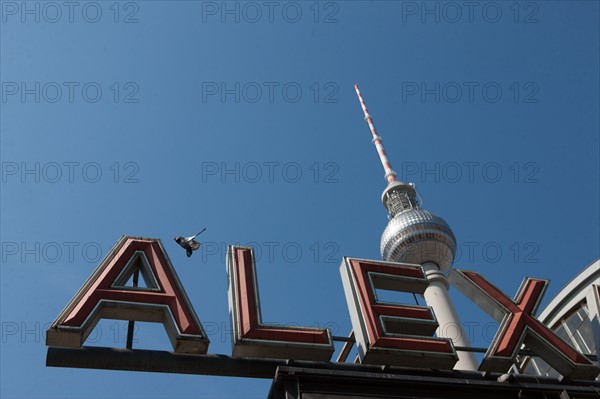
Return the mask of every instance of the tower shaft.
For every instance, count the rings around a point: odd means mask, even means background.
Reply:
[[[455,346],[464,347],[470,347],[470,340],[461,323],[452,301],[448,294],[449,282],[447,278],[434,263],[424,263],[422,266],[429,281],[429,285],[423,294],[426,304],[434,310],[439,326],[436,332],[437,337],[450,338]],[[457,351],[459,359],[454,368],[458,370],[478,370],[478,365],[477,360],[473,353],[469,352]]]

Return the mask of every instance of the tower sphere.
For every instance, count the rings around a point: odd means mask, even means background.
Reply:
[[[448,224],[440,217],[424,209],[413,208],[396,214],[388,223],[382,235],[380,248],[382,259],[389,261],[422,264],[430,262],[436,263],[442,272],[447,272],[452,265],[456,251],[456,239]]]

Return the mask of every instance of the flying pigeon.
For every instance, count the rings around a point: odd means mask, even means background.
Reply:
[[[191,257],[193,252],[201,247],[201,244],[194,239],[207,229],[204,227],[200,232],[193,236],[188,237],[184,237],[180,236],[173,238],[177,243],[186,250],[187,257]]]

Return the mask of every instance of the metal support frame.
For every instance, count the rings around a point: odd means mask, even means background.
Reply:
[[[600,383],[587,384],[558,384],[547,379],[542,379],[538,377],[517,375],[509,382],[499,382],[496,376],[489,373],[474,379],[471,372],[460,372],[456,371],[451,374],[431,372],[419,374],[401,374],[362,372],[339,370],[328,370],[283,366],[278,368],[268,398],[273,399],[285,399],[306,397],[325,398],[337,398],[347,396],[355,398],[367,396],[371,397],[427,399],[479,399],[483,397],[491,399],[566,399],[581,398],[591,399],[600,397]]]
[[[341,350],[339,355],[336,361],[341,363],[345,362],[351,350],[355,343],[354,331],[351,331]]]
[[[127,349],[132,349],[133,341],[133,337],[135,325],[135,321],[134,320],[130,320],[128,324],[128,328],[126,345]],[[132,285],[135,288],[139,287],[138,286],[139,274],[139,268],[136,268],[135,273],[134,271]]]

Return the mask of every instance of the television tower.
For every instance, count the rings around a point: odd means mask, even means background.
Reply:
[[[448,294],[449,284],[446,274],[452,266],[456,249],[456,240],[450,227],[443,219],[431,212],[420,208],[417,198],[417,192],[414,184],[398,181],[386,154],[381,138],[377,134],[372,118],[367,109],[357,84],[354,86],[373,138],[373,142],[377,150],[385,172],[385,178],[389,185],[384,189],[381,199],[390,219],[381,237],[380,251],[383,259],[387,261],[420,264],[427,276],[430,283],[423,295],[426,303],[434,310],[439,326],[436,332],[437,336],[452,339],[455,346],[468,347],[470,343]],[[478,370],[477,361],[472,352],[457,351],[459,359],[454,369],[467,370]]]

